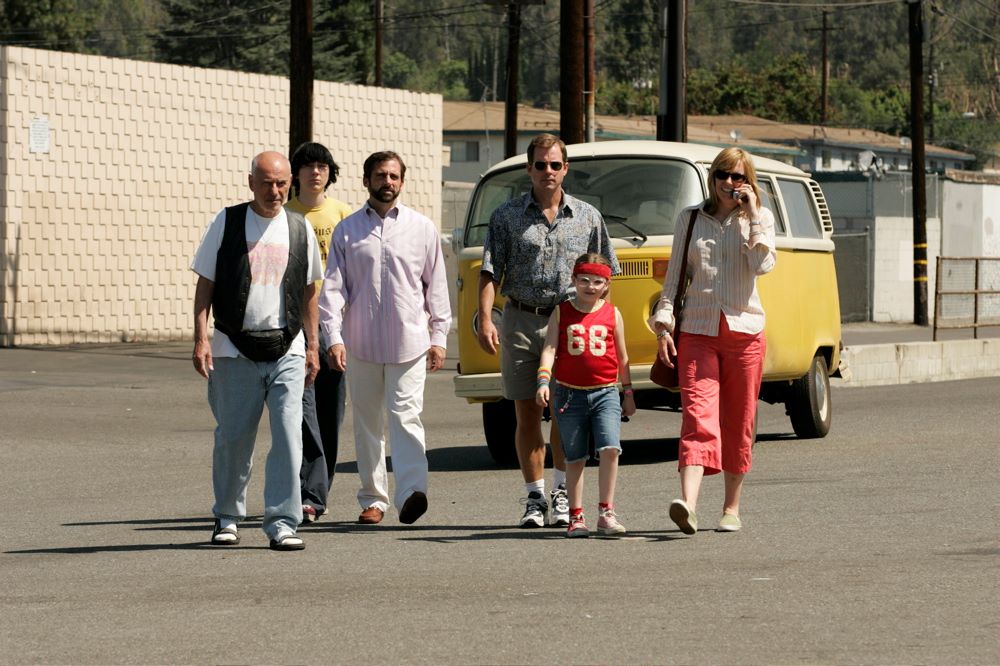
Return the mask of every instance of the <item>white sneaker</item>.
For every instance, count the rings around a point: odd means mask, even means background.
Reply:
[[[611,507],[606,509],[599,509],[598,531],[601,535],[608,536],[617,536],[626,533],[626,528],[618,521],[617,516]]]
[[[569,504],[568,497],[565,485],[563,484],[550,493],[550,499],[551,511],[549,525],[564,527],[570,525]]]
[[[519,522],[519,527],[526,528],[539,528],[544,526],[545,518],[548,506],[544,498],[540,492],[531,491],[526,498],[522,498],[521,502],[526,505],[525,511]]]

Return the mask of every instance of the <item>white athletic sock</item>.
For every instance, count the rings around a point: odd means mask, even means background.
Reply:
[[[561,486],[565,486],[566,482],[566,473],[564,470],[554,469],[553,472],[553,487],[557,489]]]
[[[237,522],[231,519],[227,518],[219,518],[219,528],[222,529],[231,528],[229,527],[236,528],[237,526]]]
[[[526,483],[525,486],[526,493],[536,492],[540,493],[544,498],[545,494],[545,485],[544,478],[543,478],[533,482]]]

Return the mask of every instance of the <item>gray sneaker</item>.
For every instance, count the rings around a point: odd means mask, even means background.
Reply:
[[[525,511],[519,522],[519,527],[524,528],[539,528],[544,526],[548,505],[540,492],[531,491],[526,498],[522,498],[521,502],[525,504]]]
[[[549,525],[564,527],[570,525],[569,504],[565,483],[561,485],[550,493],[551,511]]]

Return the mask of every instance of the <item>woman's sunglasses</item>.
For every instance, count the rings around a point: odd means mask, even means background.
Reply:
[[[739,184],[746,182],[747,178],[745,174],[730,172],[722,170],[716,170],[714,173],[715,178],[722,181],[729,179],[731,179],[734,184]]]

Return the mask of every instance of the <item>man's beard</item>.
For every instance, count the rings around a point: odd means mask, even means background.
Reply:
[[[369,189],[370,195],[377,200],[383,203],[389,203],[393,201],[398,197],[397,192],[389,188],[383,188],[379,189]]]

